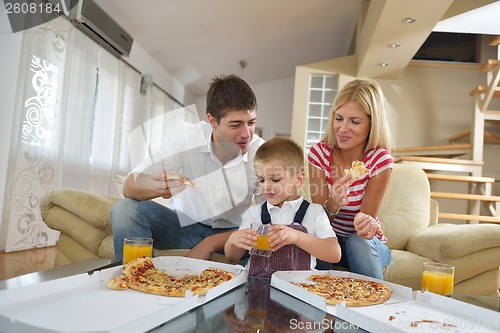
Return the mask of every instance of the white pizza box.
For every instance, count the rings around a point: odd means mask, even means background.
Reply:
[[[111,332],[145,332],[217,297],[245,282],[247,273],[239,266],[182,257],[167,257],[153,258],[155,266],[172,274],[197,273],[208,267],[221,268],[236,274],[235,278],[209,291],[205,297],[193,296],[189,293],[183,298],[159,296],[132,290],[115,291],[107,288],[107,281],[112,277],[119,277],[123,266],[119,266],[95,272],[91,275],[86,273],[19,288],[0,291],[0,332]]]
[[[285,292],[333,315],[370,332],[422,332],[426,331],[439,332],[500,332],[500,315],[496,312],[428,292],[423,293],[417,291],[418,297],[414,300],[412,290],[407,287],[357,274],[344,271],[332,271],[281,271],[273,274],[271,282],[272,286]],[[313,274],[328,274],[336,276],[356,278],[384,283],[393,291],[390,299],[383,304],[360,307],[346,307],[342,305],[327,305],[323,298],[291,283],[292,282],[309,282],[308,277]]]

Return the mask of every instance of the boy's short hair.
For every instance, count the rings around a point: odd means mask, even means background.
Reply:
[[[217,123],[231,111],[245,111],[249,112],[257,109],[257,100],[253,91],[246,81],[235,75],[221,75],[213,78],[213,80],[207,93],[207,100],[206,113],[211,115],[216,119]]]
[[[258,148],[254,158],[254,162],[260,162],[264,163],[277,160],[282,161],[283,167],[294,174],[304,171],[304,156],[303,149],[294,141],[290,139],[281,137],[276,137],[267,141]]]

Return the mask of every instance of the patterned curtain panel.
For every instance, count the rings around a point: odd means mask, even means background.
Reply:
[[[40,198],[49,190],[58,186],[91,191],[106,195],[117,195],[113,177],[114,172],[126,172],[130,167],[128,151],[128,137],[138,105],[141,75],[122,61],[114,57],[76,29],[62,17],[24,32],[16,98],[17,102],[14,118],[13,136],[9,153],[8,182],[5,198],[2,225],[7,225],[6,252],[55,245],[59,235],[47,227],[41,219],[39,208]]]

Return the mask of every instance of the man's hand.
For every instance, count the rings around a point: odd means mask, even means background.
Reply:
[[[163,198],[168,199],[185,190],[186,186],[181,180],[181,175],[177,172],[173,172],[169,172],[155,173],[151,176],[155,182],[155,188],[157,193]],[[177,175],[179,178],[173,179],[167,178],[167,174],[172,175]]]

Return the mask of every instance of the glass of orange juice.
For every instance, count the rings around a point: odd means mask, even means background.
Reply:
[[[266,225],[259,223],[252,223],[251,228],[256,231],[257,235],[256,245],[251,249],[250,254],[254,255],[267,256],[267,257],[271,256],[272,252],[269,241],[269,229],[270,225]]]
[[[152,257],[153,247],[153,239],[146,237],[124,237],[123,256],[123,263],[126,264],[132,260],[136,258],[143,257]]]
[[[449,296],[453,293],[454,279],[454,266],[446,264],[431,262],[426,262],[423,264],[422,287],[422,291],[428,291],[442,295]]]

